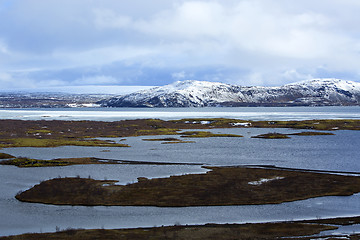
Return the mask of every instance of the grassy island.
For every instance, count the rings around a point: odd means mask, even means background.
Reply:
[[[141,139],[144,141],[161,141],[163,145],[164,144],[168,144],[185,143],[196,143],[193,141],[185,141],[180,139],[174,138],[157,138],[155,139]]]
[[[348,176],[310,172],[254,168],[232,167],[210,167],[211,171],[204,174],[193,174],[155,179],[140,178],[137,183],[126,185],[113,185],[114,181],[105,181],[77,178],[57,178],[45,181],[24,192],[18,194],[16,198],[20,201],[62,205],[98,205],[147,206],[174,207],[197,206],[230,205],[267,204],[279,203],[323,196],[335,195],[346,196],[360,191],[360,177]]]
[[[286,139],[291,138],[285,134],[278,133],[274,132],[274,133],[261,134],[256,136],[252,136],[251,138],[257,138],[272,139]]]
[[[16,158],[14,156],[4,153],[0,153],[0,159],[7,159]]]
[[[301,133],[297,133],[287,134],[289,135],[304,136],[314,136],[329,135],[335,135],[334,133],[324,132],[299,132]]]
[[[273,132],[274,133],[261,134],[256,136],[252,136],[251,138],[255,138],[272,139],[288,139],[290,138],[289,135],[300,136],[313,136],[330,135],[335,135],[334,133],[324,132],[304,132],[288,134],[285,134]]]
[[[180,133],[182,138],[199,138],[216,137],[243,137],[242,135],[230,134],[217,134],[206,131],[188,131]]]
[[[35,159],[25,158],[19,157],[21,158],[17,158],[1,161],[0,164],[3,165],[13,165],[21,168],[28,167],[50,167],[61,166],[91,164],[117,164],[117,162],[109,160],[107,161],[102,161],[101,159],[88,157],[80,158],[62,158],[50,160],[41,160]]]
[[[121,164],[144,165],[204,165],[201,163],[167,162],[160,162],[138,161],[122,160],[108,159],[104,159],[92,157],[74,158],[61,158],[49,160],[44,160],[25,158],[23,157],[15,158],[11,159],[0,161],[0,165],[11,165],[16,166],[21,168],[36,167],[49,167],[64,166],[75,165],[98,164]]]
[[[48,139],[28,138],[15,138],[11,139],[0,139],[0,148],[17,147],[47,147],[70,146],[89,146],[110,147],[129,147],[129,145],[116,143],[112,141],[107,141],[95,139]]]

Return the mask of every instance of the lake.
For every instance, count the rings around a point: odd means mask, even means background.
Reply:
[[[104,207],[56,206],[19,202],[14,197],[18,191],[27,189],[43,180],[61,176],[72,176],[91,177],[97,179],[114,179],[123,184],[135,182],[137,178],[142,176],[150,178],[191,173],[203,173],[207,171],[199,166],[183,165],[123,165],[82,165],[61,167],[33,168],[17,168],[13,166],[0,166],[0,236],[30,232],[42,232],[53,231],[57,228],[112,228],[147,227],[178,224],[237,223],[304,219],[360,215],[360,194],[347,197],[324,197],[286,203],[254,206],[189,207],[181,208],[138,207]],[[159,138],[159,136],[128,137],[125,142],[133,147],[127,148],[77,147],[73,146],[50,148],[9,148],[0,150],[8,154],[44,159],[50,159],[60,157],[95,157],[124,160],[193,163],[200,163],[219,166],[225,165],[262,164],[308,169],[360,172],[360,154],[358,150],[360,143],[360,131],[334,131],[335,136],[294,136],[290,139],[282,139],[272,140],[251,138],[251,136],[275,131],[271,129],[240,128],[242,129],[211,129],[215,133],[227,133],[242,134],[244,138],[206,138],[192,139],[197,143],[169,144],[141,140],[145,138]],[[112,109],[87,109],[83,111],[78,109],[62,110],[0,110],[0,118],[25,119],[44,119],[45,114],[54,119],[65,113],[73,120],[84,120],[91,116],[91,120],[103,120],[110,121],[131,118],[146,118],[153,117],[167,119],[175,119],[192,116],[197,117],[229,117],[245,119],[273,120],[277,119],[360,118],[360,107],[325,107],[322,108],[237,108],[196,109],[127,109],[118,110]],[[276,129],[277,132],[286,133],[300,132],[304,130]],[[360,230],[352,228],[351,232]]]
[[[333,106],[335,107],[232,107],[225,107],[185,108],[81,108],[70,108],[60,109],[56,108],[50,109],[0,109],[0,119],[42,120],[83,120],[106,121],[115,121],[127,119],[133,119],[156,118],[165,120],[187,118],[231,118],[251,120],[295,120],[318,119],[360,119],[360,106],[342,107]]]

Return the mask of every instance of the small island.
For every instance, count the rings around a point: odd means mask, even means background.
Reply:
[[[273,133],[262,134],[255,136],[250,137],[252,138],[256,138],[271,139],[286,139],[291,138],[285,134],[273,132]]]
[[[290,138],[289,135],[300,136],[313,136],[330,135],[335,135],[334,133],[324,132],[316,132],[310,131],[312,132],[303,132],[297,133],[285,134],[274,132],[265,134],[261,134],[256,136],[252,136],[251,138],[255,138],[272,139],[288,139]]]
[[[360,191],[360,177],[293,170],[285,170],[249,167],[207,167],[210,171],[205,174],[190,174],[165,178],[151,179],[140,177],[136,183],[125,185],[115,185],[116,181],[112,180],[99,180],[80,178],[57,178],[45,181],[24,192],[19,193],[16,197],[19,201],[61,205],[79,205],[94,206],[99,205],[112,206],[116,205],[123,206],[147,206],[170,207],[205,206],[245,205],[262,204],[273,204],[323,196],[348,196]]]

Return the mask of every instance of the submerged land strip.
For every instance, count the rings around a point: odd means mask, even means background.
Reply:
[[[4,154],[4,160],[0,161],[0,165],[11,165],[16,166],[21,168],[32,167],[50,167],[63,166],[76,165],[99,164],[134,164],[141,165],[139,164],[146,165],[205,165],[200,163],[174,162],[164,162],[144,161],[124,160],[108,159],[92,157],[74,158],[61,158],[49,160],[45,160],[33,159],[22,157],[17,158],[8,154]],[[2,155],[0,152],[0,160]]]

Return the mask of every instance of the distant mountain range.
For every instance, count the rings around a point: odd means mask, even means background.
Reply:
[[[226,106],[341,106],[360,105],[360,83],[336,79],[314,79],[276,87],[239,86],[215,82],[198,81],[194,80],[178,81],[172,84],[140,91],[125,95],[102,100],[98,102],[102,107],[203,107]]]
[[[42,108],[95,107],[208,107],[227,106],[231,107],[248,106],[349,106],[360,105],[360,83],[336,79],[316,79],[275,87],[240,86],[214,82],[198,81],[194,80],[178,81],[168,85],[135,92],[130,94],[117,96],[113,94],[76,94],[43,92],[37,93],[16,92],[8,93],[0,93],[0,108]]]

